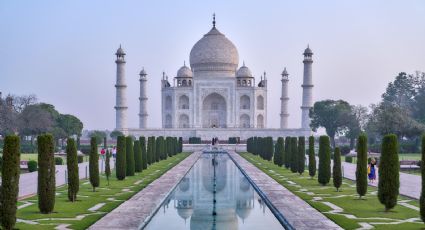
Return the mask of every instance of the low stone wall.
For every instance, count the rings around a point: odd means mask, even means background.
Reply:
[[[174,129],[127,129],[121,130],[124,134],[129,135],[133,135],[137,137],[142,136],[166,136],[183,137],[184,140],[187,140],[191,137],[199,137],[203,140],[210,140],[215,137],[219,137],[220,140],[228,140],[229,137],[238,137],[242,140],[245,140],[249,138],[254,136],[263,137],[271,136],[275,139],[279,137],[290,136],[309,136],[312,134],[311,130],[297,129],[275,129],[269,128],[267,129],[246,128],[192,128],[180,129],[176,128]]]
[[[217,146],[224,150],[239,152],[246,152],[246,144],[221,144]],[[184,144],[183,147],[183,152],[192,152],[201,151],[209,148],[209,145],[207,144]]]

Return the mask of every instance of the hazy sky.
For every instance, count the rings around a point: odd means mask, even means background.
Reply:
[[[243,60],[257,78],[266,70],[269,82],[268,95],[268,127],[279,127],[281,72],[286,66],[290,75],[289,88],[290,127],[300,127],[303,59],[302,53],[308,43],[314,52],[313,75],[315,100],[330,99],[343,99],[353,104],[367,105],[378,102],[387,84],[401,71],[412,73],[417,70],[425,71],[425,0],[388,1],[245,1],[81,1],[3,1],[0,5],[0,90],[5,94],[36,94],[41,101],[53,104],[62,113],[70,113],[80,117],[87,129],[113,129],[115,125],[115,52],[120,43],[128,54],[126,67],[129,127],[138,127],[139,85],[138,74],[143,66],[148,73],[148,127],[160,127],[160,80],[163,70],[172,78],[184,61],[188,62],[191,48],[211,28],[212,14],[216,12],[218,29],[228,37],[238,48],[241,65]]]

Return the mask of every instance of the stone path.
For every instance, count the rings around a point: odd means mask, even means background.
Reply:
[[[239,165],[252,180],[257,185],[273,204],[277,209],[294,228],[299,229],[341,229],[339,226],[297,196],[295,195],[266,174],[243,158],[237,153],[230,151],[229,154]]]
[[[25,173],[20,175],[19,186],[19,194],[18,199],[22,199],[37,194],[38,172],[33,172],[31,173]],[[60,186],[66,184],[65,177],[65,171],[67,171],[67,165],[56,165],[56,186]],[[89,171],[88,166],[89,166],[88,162],[84,162],[79,164],[79,175],[80,179],[87,178],[89,177]],[[102,172],[104,171],[104,167],[105,165],[100,158],[99,163],[99,167]],[[115,165],[115,161],[111,158],[110,164],[112,170]],[[87,172],[86,170],[87,167]]]
[[[399,176],[400,182],[400,186],[399,190],[400,194],[411,198],[418,199],[419,199],[421,191],[421,182],[422,184],[421,176],[405,173],[401,173],[401,171]],[[348,163],[343,161],[342,165],[344,170],[344,177],[352,180],[356,180],[355,179],[356,164]],[[370,186],[374,186],[377,187],[378,185],[378,171],[379,169],[376,170],[377,180],[373,183],[369,183]]]
[[[164,200],[178,183],[186,174],[198,159],[202,153],[196,152],[189,156],[184,160],[161,176],[161,177],[154,181],[141,191],[125,202],[91,226],[89,229],[93,230],[102,229],[140,229],[147,223]]]

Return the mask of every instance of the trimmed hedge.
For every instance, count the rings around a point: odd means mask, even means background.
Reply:
[[[316,159],[314,149],[315,140],[314,136],[310,136],[309,139],[309,153],[308,151],[309,157],[309,166],[308,164],[309,174],[312,179],[316,174]]]
[[[99,155],[97,149],[97,142],[96,137],[92,137],[90,141],[91,147],[91,149],[89,159],[89,170],[90,182],[93,188],[93,192],[94,192],[96,187],[99,187],[100,183],[99,176]]]
[[[341,160],[341,155],[340,150],[337,146],[334,151],[333,166],[333,172],[332,170],[333,176],[333,184],[334,186],[337,190],[338,191],[342,184],[342,179]]]
[[[395,207],[397,203],[397,198],[399,194],[399,188],[400,184],[399,179],[399,170],[398,147],[398,143],[397,136],[393,134],[388,135],[384,136],[382,143],[380,163],[379,167],[378,196],[379,200],[385,207],[386,212]]]
[[[190,137],[189,140],[189,144],[201,144],[202,142],[201,138],[199,137]]]
[[[139,137],[139,143],[141,148],[142,160],[142,169],[147,169],[148,160],[147,159],[146,141],[144,136],[140,136],[142,137]]]
[[[4,166],[1,171],[2,173],[1,177],[2,183],[0,196],[1,208],[1,226],[5,229],[13,229],[15,225],[16,221],[17,201],[19,190],[20,168],[20,137],[13,135],[5,137],[3,151],[3,156]]]
[[[420,203],[419,201],[420,207],[420,215],[423,222],[425,222],[425,168],[424,164],[421,164],[421,175],[422,181],[421,188]],[[425,162],[425,133],[423,136],[422,134],[421,147],[421,154],[422,152],[421,162]]]
[[[118,136],[117,139],[117,144],[116,163],[116,178],[119,180],[124,180],[126,176],[126,140],[125,136]]]
[[[181,137],[180,136],[178,140],[179,144],[179,148],[178,152],[180,153],[183,152],[183,138]]]
[[[290,148],[291,146],[291,161],[290,166],[291,172],[295,173],[298,172],[298,150],[297,141],[297,137],[291,137]]]
[[[55,165],[63,165],[63,158],[61,157],[54,157],[55,163]]]
[[[55,177],[56,169],[55,171],[54,152],[55,149],[54,144],[54,140],[52,134],[46,134],[37,136],[38,154],[38,206],[41,213],[46,214],[50,213],[53,211],[55,203],[55,198],[56,184]]]
[[[284,160],[284,165],[286,169],[289,169],[291,165],[292,158],[291,145],[291,137],[287,137],[285,138],[284,153],[285,151]]]
[[[141,149],[140,142],[141,141],[137,140],[135,141],[134,142],[133,150],[134,154],[135,168],[135,172],[142,172],[143,168],[142,157],[142,153]]]
[[[298,139],[298,146],[297,167],[297,171],[301,176],[305,169],[305,138],[304,136],[300,136]]]
[[[357,155],[356,176],[356,189],[359,196],[360,197],[364,196],[366,194],[367,190],[368,183],[367,178],[368,177],[367,172],[367,139],[366,135],[363,134],[358,137],[357,146]]]
[[[28,171],[30,172],[34,172],[38,170],[37,165],[37,161],[33,160],[31,160],[27,162]]]
[[[129,136],[127,136],[126,139],[126,176],[134,176],[135,174],[135,161],[133,149],[133,137]]]
[[[76,201],[77,197],[77,194],[79,190],[79,171],[77,157],[77,148],[74,139],[68,137],[67,142],[66,150],[67,158],[68,182],[68,200],[72,202]]]
[[[111,152],[110,154],[109,150],[106,151],[105,167],[105,173],[107,180],[109,186],[109,180],[111,173],[110,162]]]
[[[331,162],[330,153],[330,140],[328,136],[320,136],[319,141],[319,158],[318,177],[318,181],[321,185],[325,185],[329,183],[331,175],[331,170],[330,166]]]
[[[84,156],[80,155],[77,156],[78,163],[83,163],[84,161]]]
[[[345,162],[349,163],[353,163],[353,157],[351,156],[346,156],[345,158]]]
[[[280,168],[284,163],[285,154],[284,149],[284,141],[283,137],[278,137],[277,142],[275,145],[276,148],[275,149],[274,157],[276,158],[277,157],[276,161],[275,159],[275,164],[277,164]]]

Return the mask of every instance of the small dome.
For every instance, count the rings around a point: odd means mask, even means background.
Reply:
[[[187,219],[191,217],[193,213],[193,209],[191,208],[178,208],[177,212],[180,217],[186,220]]]
[[[185,65],[179,69],[177,73],[177,77],[180,78],[192,78],[193,74],[190,68],[189,68]]]
[[[120,44],[120,47],[117,49],[116,54],[117,55],[126,55],[126,54],[122,48]]]
[[[139,76],[140,75],[143,76],[147,75],[146,70],[145,72],[144,67],[140,72]]]
[[[249,68],[244,65],[246,64],[243,64],[243,66],[239,68],[239,69],[236,74],[236,77],[248,77],[252,78],[252,74]]]
[[[312,50],[309,48],[309,46],[305,49],[304,54],[304,55],[309,54],[313,54]]]
[[[285,67],[281,75],[284,76],[288,76],[289,75],[286,69],[286,67]]]
[[[231,71],[235,71],[239,62],[239,58],[237,48],[233,43],[214,27],[194,45],[190,53],[190,64],[191,68],[195,71],[207,71],[216,70]]]

